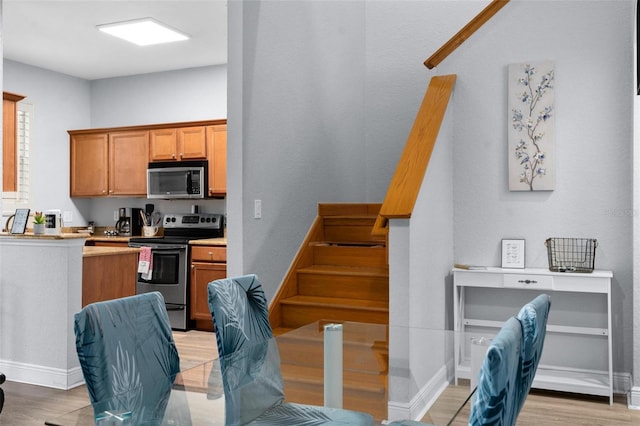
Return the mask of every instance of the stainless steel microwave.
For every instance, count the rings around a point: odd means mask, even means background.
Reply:
[[[147,198],[154,199],[192,199],[205,198],[208,181],[208,161],[185,161],[177,162],[173,162],[155,162],[149,163],[147,171]]]

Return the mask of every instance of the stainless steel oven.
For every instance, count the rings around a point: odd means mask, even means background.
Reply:
[[[188,266],[189,258],[188,241],[197,239],[222,237],[224,235],[223,216],[218,214],[166,214],[163,219],[164,237],[139,237],[130,239],[129,246],[134,247],[145,248],[150,251],[151,261],[151,277],[138,273],[137,278],[136,290],[138,294],[154,291],[158,291],[163,295],[172,328],[183,331],[189,329],[189,270]]]

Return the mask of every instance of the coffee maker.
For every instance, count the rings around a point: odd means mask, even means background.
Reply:
[[[120,236],[138,236],[142,234],[142,228],[143,224],[141,215],[142,209],[138,208],[121,207],[119,210],[119,218],[114,227]]]
[[[119,236],[131,236],[131,208],[120,207],[119,210],[119,218],[115,225],[115,228]]]

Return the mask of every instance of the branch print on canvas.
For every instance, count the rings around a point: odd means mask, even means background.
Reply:
[[[554,98],[554,69],[552,61],[539,63],[513,64],[509,66],[509,129],[508,133],[509,143],[509,190],[516,191],[553,190],[555,185],[554,145],[554,123],[555,119]]]

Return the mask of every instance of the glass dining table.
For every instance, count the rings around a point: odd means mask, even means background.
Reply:
[[[454,424],[467,424],[470,405],[467,401],[471,389],[467,380],[455,385],[453,378],[455,340],[462,337],[451,330],[442,330],[351,322],[323,320],[293,329],[273,338],[278,347],[286,401],[307,404],[324,405],[366,412],[373,416],[377,424],[385,424],[388,420],[417,419],[436,425]],[[162,425],[225,425],[225,403],[219,359],[189,365],[176,376],[165,404],[158,404],[162,412],[155,416]],[[116,425],[131,424],[131,413],[103,411],[95,414],[91,404],[63,415],[47,419],[44,424],[54,426],[89,425]],[[340,332],[338,340],[326,330],[335,330],[337,324]]]

